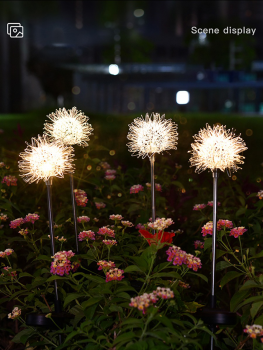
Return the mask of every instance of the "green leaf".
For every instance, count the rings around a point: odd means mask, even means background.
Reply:
[[[129,266],[126,268],[125,267],[124,273],[132,272],[135,271],[144,273],[143,272],[137,265],[131,265]]]
[[[72,332],[66,337],[65,342],[66,343],[72,338],[80,333],[78,332],[80,331],[74,331]]]
[[[21,337],[22,338],[23,337],[23,344],[25,344],[29,336],[30,336],[35,332],[31,329],[25,328],[27,329],[23,329],[22,331],[15,335],[13,339],[12,338],[12,342],[17,343],[21,343],[22,341]],[[25,338],[22,336],[26,336],[26,338]]]
[[[204,252],[206,250],[212,246],[212,238],[207,238],[204,242]]]
[[[23,277],[34,277],[32,275],[26,272],[23,272],[19,274],[19,279]]]
[[[236,293],[235,293],[230,302],[230,311],[233,312],[238,304],[249,294],[249,291],[245,290],[246,291],[240,291]]]
[[[188,271],[187,274],[191,274],[196,276],[202,279],[206,282],[208,283],[208,279],[207,276],[204,275],[196,272]]]
[[[64,301],[64,307],[65,307],[72,301],[78,298],[85,296],[85,294],[81,293],[83,294],[77,293],[70,293],[72,294],[68,294]]]
[[[263,301],[263,295],[261,295],[257,296],[251,297],[245,300],[240,304],[235,307],[234,312],[236,311],[245,305],[249,304],[253,302],[258,302]]]
[[[260,302],[253,303],[251,307],[250,312],[252,318],[253,320],[260,309],[263,305],[263,301],[258,301]]]
[[[142,326],[144,325],[144,321],[143,323],[142,319],[130,318],[126,320],[121,323],[121,326],[127,325],[131,325],[131,326],[135,324],[140,324]]]
[[[126,341],[127,343],[129,340],[133,340],[136,336],[134,332],[128,332],[120,335],[114,340],[113,345],[115,345],[120,342]]]
[[[236,215],[237,217],[245,213],[247,209],[248,208],[241,208],[237,210]]]
[[[158,272],[151,276],[152,278],[155,277],[153,278],[162,277],[170,277],[174,278],[179,279],[181,280],[182,278],[178,273],[174,271],[169,271],[171,272],[162,272],[158,273]]]
[[[102,297],[91,297],[93,298],[89,298],[89,300],[84,301],[81,305],[81,306],[83,309],[83,310],[90,306],[99,302],[104,298]]]
[[[105,279],[102,278],[98,276],[95,276],[86,274],[85,277],[90,280],[94,282],[101,283],[105,283]]]
[[[50,261],[52,261],[51,257],[50,257],[46,255],[38,255],[40,256],[36,257],[36,260],[44,260],[52,262]]]
[[[263,249],[262,251],[254,256],[251,257],[247,260],[255,259],[263,257]]]
[[[111,310],[109,311],[116,312],[122,312],[123,311],[122,307],[121,307],[117,305],[112,304],[109,308]]]
[[[249,280],[247,281],[243,284],[239,290],[241,291],[242,290],[247,290],[253,288],[263,288],[263,285],[259,284],[252,280]]]
[[[239,277],[240,276],[245,274],[243,273],[242,273],[235,271],[230,271],[226,273],[223,277],[220,284],[221,285],[221,289],[229,282],[235,278]]]
[[[216,264],[216,269],[217,271],[222,270],[232,265],[227,261],[221,261]]]
[[[263,321],[263,314],[261,315],[255,319],[254,324],[261,325],[262,325]]]

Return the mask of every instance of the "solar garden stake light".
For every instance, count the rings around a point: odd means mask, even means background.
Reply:
[[[66,110],[65,108],[59,109],[52,113],[47,116],[51,121],[47,121],[44,125],[44,134],[48,136],[52,142],[53,141],[56,140],[61,142],[67,146],[79,145],[83,147],[87,147],[88,145],[89,137],[93,130],[92,125],[88,123],[89,117],[85,116],[82,111],[78,111],[76,107],[71,108],[73,109]],[[74,192],[74,181],[73,174],[71,171],[69,174],[73,215],[74,227],[76,249],[76,253],[79,254],[78,236],[76,206]]]
[[[226,311],[216,310],[215,284],[216,256],[217,215],[218,193],[218,171],[220,170],[224,172],[226,169],[229,174],[238,170],[239,169],[238,164],[244,164],[243,160],[245,157],[239,154],[247,149],[246,145],[241,137],[235,135],[233,130],[226,129],[226,126],[216,125],[212,127],[206,124],[206,128],[200,130],[198,134],[194,135],[194,143],[190,144],[193,150],[189,151],[192,155],[190,159],[191,166],[196,166],[196,172],[200,173],[208,168],[212,172],[213,180],[213,222],[212,245],[211,291],[211,296],[210,309],[203,311],[201,316],[205,322],[209,324],[213,333],[215,329],[216,324],[235,324],[235,314]],[[211,350],[214,350],[214,339],[211,335]]]
[[[147,112],[144,120],[144,117],[135,118],[133,122],[129,126],[129,132],[126,138],[131,141],[127,145],[130,152],[135,156],[144,158],[148,156],[151,167],[151,196],[152,218],[152,222],[154,222],[156,218],[155,201],[155,193],[154,172],[155,154],[173,149],[177,149],[176,145],[178,140],[177,125],[170,118],[169,120],[165,119],[165,115],[160,116],[158,113],[152,113],[150,117]]]
[[[74,168],[72,163],[74,155],[72,147],[67,147],[60,142],[56,141],[50,143],[46,136],[42,136],[38,135],[38,138],[32,138],[32,143],[31,145],[27,143],[27,148],[19,156],[23,159],[18,162],[21,177],[28,183],[38,182],[42,180],[45,182],[47,189],[48,216],[51,242],[51,250],[52,258],[55,254],[54,227],[52,204],[52,178],[54,177],[63,178],[65,173],[73,172]],[[27,318],[27,324],[30,325],[51,326],[53,322],[44,315],[29,314]],[[57,280],[54,280],[55,300],[55,314],[61,313],[58,292]]]

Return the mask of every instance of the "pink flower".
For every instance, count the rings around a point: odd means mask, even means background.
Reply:
[[[111,269],[115,267],[115,263],[111,261],[100,260],[97,264],[98,266],[99,264],[99,266],[98,270],[102,270]]]
[[[113,180],[117,177],[114,175],[106,175],[104,178],[107,180]]]
[[[138,184],[139,185],[133,185],[130,189],[130,194],[135,193],[139,193],[139,192],[144,190],[144,187],[142,185]]]
[[[10,222],[9,227],[10,225],[10,228],[14,229],[18,227],[22,224],[24,223],[24,219],[23,218],[20,218],[16,219]]]
[[[256,336],[263,336],[263,332],[262,327],[261,325],[255,325],[255,324],[251,326],[247,325],[246,324],[246,328],[243,331],[249,335],[249,337],[253,338],[254,339],[258,337]],[[261,337],[261,342],[263,342],[262,339]]]
[[[117,245],[117,241],[115,240],[103,240],[103,243],[108,246],[110,246]]]
[[[75,267],[74,266],[69,259],[75,255],[76,254],[71,251],[59,251],[52,257],[54,260],[51,264],[50,272],[55,275],[64,276],[62,275],[66,274],[68,275],[70,271],[71,270]]]
[[[12,278],[17,277],[17,272],[15,271],[11,271],[10,274],[5,275],[8,276]],[[11,268],[12,269],[11,267],[7,266],[2,268],[4,269],[4,270],[8,272]],[[2,272],[1,276],[5,276],[4,272],[3,274]]]
[[[131,222],[127,221],[121,221],[122,225],[126,227],[130,227],[134,226]]]
[[[77,220],[79,223],[88,222],[90,221],[90,218],[87,216],[81,216],[77,218]]]
[[[105,235],[113,238],[115,237],[115,233],[114,230],[112,230],[107,227],[103,226],[104,227],[101,227],[97,233],[100,235]]]
[[[85,191],[80,189],[75,189],[74,191],[76,203],[77,203],[77,206],[85,207],[87,202],[88,202],[88,200],[87,195]]]
[[[102,162],[101,161],[100,166],[105,170],[110,168],[110,165],[106,162]]]
[[[9,319],[14,319],[18,318],[21,314],[21,309],[20,309],[17,307],[15,307],[12,311],[12,313],[9,313],[8,316]]]
[[[24,220],[24,222],[30,222],[34,224],[35,221],[38,220],[39,220],[39,215],[37,214],[33,214],[29,213],[28,216],[27,214]]]
[[[169,299],[174,298],[174,294],[173,291],[170,290],[170,288],[165,288],[157,287],[156,291],[152,292],[155,293],[156,293],[156,295],[162,299]]]
[[[8,256],[14,253],[14,250],[12,249],[6,249],[4,253],[7,255],[5,256]]]
[[[209,201],[207,204],[208,206],[213,207],[213,201]],[[217,205],[220,206],[221,204],[219,201]]]
[[[217,228],[218,230],[222,230],[222,228],[233,228],[233,224],[232,221],[226,220],[224,220],[220,219],[219,221],[218,219]]]
[[[110,215],[109,217],[110,219],[116,221],[114,220],[119,221],[123,219],[122,215],[118,214],[114,215]]]
[[[110,269],[109,272],[106,273],[106,282],[115,281],[121,281],[124,277],[123,275],[124,271],[120,269],[116,268],[112,268],[114,269]]]
[[[4,183],[8,186],[17,186],[17,178],[15,176],[9,175],[8,176],[4,176],[4,177],[2,181],[3,185]]]
[[[173,247],[169,247],[166,253],[168,257],[167,261],[169,261],[173,262],[173,265],[183,265],[181,264],[187,265],[188,268],[192,268],[195,271],[202,267],[201,260],[198,258],[181,250],[181,248],[176,246],[171,246]]]
[[[93,231],[89,230],[90,231],[84,231],[80,232],[80,234],[78,236],[79,241],[82,241],[90,239],[91,240],[95,240],[95,233]]]
[[[155,187],[156,191],[157,191],[161,192],[162,190],[162,188],[160,184],[156,183],[155,182]]]
[[[202,228],[202,232],[201,230],[202,236],[206,236],[207,234],[212,235],[213,233],[213,223],[214,222],[211,221],[207,222]]]
[[[204,209],[206,206],[206,204],[196,204],[195,206],[194,204],[193,210],[196,211]]]
[[[1,213],[0,216],[0,221],[1,221],[5,222],[8,218],[6,214]]]
[[[135,228],[139,230],[144,229],[145,229],[145,226],[142,224],[140,223],[139,222]]]
[[[116,170],[111,169],[107,169],[109,170],[106,170],[105,175],[107,176],[111,175],[115,175],[116,174]]]
[[[171,225],[174,224],[173,220],[170,218],[167,219],[163,218],[157,218],[154,223],[150,222],[148,223],[148,227],[149,227],[155,230],[162,231],[166,228],[167,228]]]
[[[204,242],[200,241],[201,240],[196,240],[194,243],[195,249],[199,249],[197,248],[203,249],[204,247]]]
[[[102,202],[95,202],[95,204],[96,208],[100,210],[101,208],[105,208],[106,206],[106,204]]]
[[[28,229],[27,228],[25,229],[21,229],[19,232],[21,235],[25,237],[28,233]]]
[[[240,236],[248,230],[243,227],[235,227],[237,228],[233,228],[230,232],[230,236],[235,236],[233,237],[238,238],[238,236]]]

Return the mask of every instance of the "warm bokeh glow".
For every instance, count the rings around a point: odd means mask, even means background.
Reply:
[[[212,172],[216,169],[223,171],[227,169],[234,172],[239,169],[238,164],[243,164],[244,156],[239,154],[247,149],[247,148],[245,143],[241,137],[234,134],[233,130],[226,129],[226,126],[217,125],[212,127],[206,124],[206,128],[200,130],[199,133],[193,136],[195,142],[191,144],[192,150],[188,152],[192,153],[190,160],[191,166],[196,166],[196,172],[199,173],[209,168]]]
[[[30,183],[41,180],[47,181],[51,177],[64,177],[64,173],[74,172],[74,167],[72,163],[74,155],[72,147],[63,145],[61,142],[57,141],[50,143],[45,135],[41,137],[39,134],[38,138],[32,138],[32,143],[31,145],[27,143],[27,147],[24,152],[20,153],[20,157],[23,159],[18,162],[20,171],[20,175],[24,180],[26,182]]]
[[[88,146],[89,137],[93,130],[92,125],[88,123],[89,117],[85,116],[82,111],[78,111],[76,107],[71,108],[73,109],[66,110],[65,108],[59,109],[52,113],[47,116],[53,123],[47,122],[44,125],[44,133],[52,139],[50,140],[61,140],[64,144],[69,145],[73,145]]]
[[[157,113],[153,113],[150,117],[147,112],[145,119],[141,117],[135,119],[129,126],[129,132],[127,138],[131,141],[127,145],[130,152],[134,155],[144,158],[147,156],[150,157],[156,153],[160,153],[167,150],[176,149],[177,141],[178,140],[177,125],[170,118],[169,120],[165,119],[165,115],[159,116],[161,115]]]

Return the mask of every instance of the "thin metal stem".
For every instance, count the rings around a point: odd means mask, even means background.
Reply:
[[[71,190],[72,208],[73,212],[74,228],[75,236],[76,250],[76,254],[79,254],[78,234],[77,223],[76,206],[74,192],[74,181],[73,174],[71,173],[69,174],[70,178],[70,186]]]
[[[155,189],[154,172],[155,154],[152,154],[151,159],[150,157],[151,171],[151,195],[152,213],[152,222],[154,222],[156,218],[155,215],[156,215],[155,212]],[[155,234],[155,230],[153,230],[154,235]]]
[[[52,203],[52,178],[49,178],[49,180],[45,182],[47,187],[47,197],[48,211],[49,227],[50,231],[51,249],[51,253],[53,257],[55,254],[55,247],[54,228],[53,216]],[[55,311],[56,313],[60,312],[60,306],[59,302],[58,289],[57,280],[54,280],[55,294]]]
[[[211,308],[214,309],[216,305],[215,292],[215,281],[216,261],[216,246],[217,224],[217,218],[218,190],[217,186],[218,182],[218,177],[219,175],[217,169],[215,169],[212,174],[213,178],[213,225],[212,246],[212,264],[211,285]],[[212,336],[211,335],[210,348],[212,350],[214,349],[214,340]],[[212,325],[211,330],[214,334],[216,328]]]

